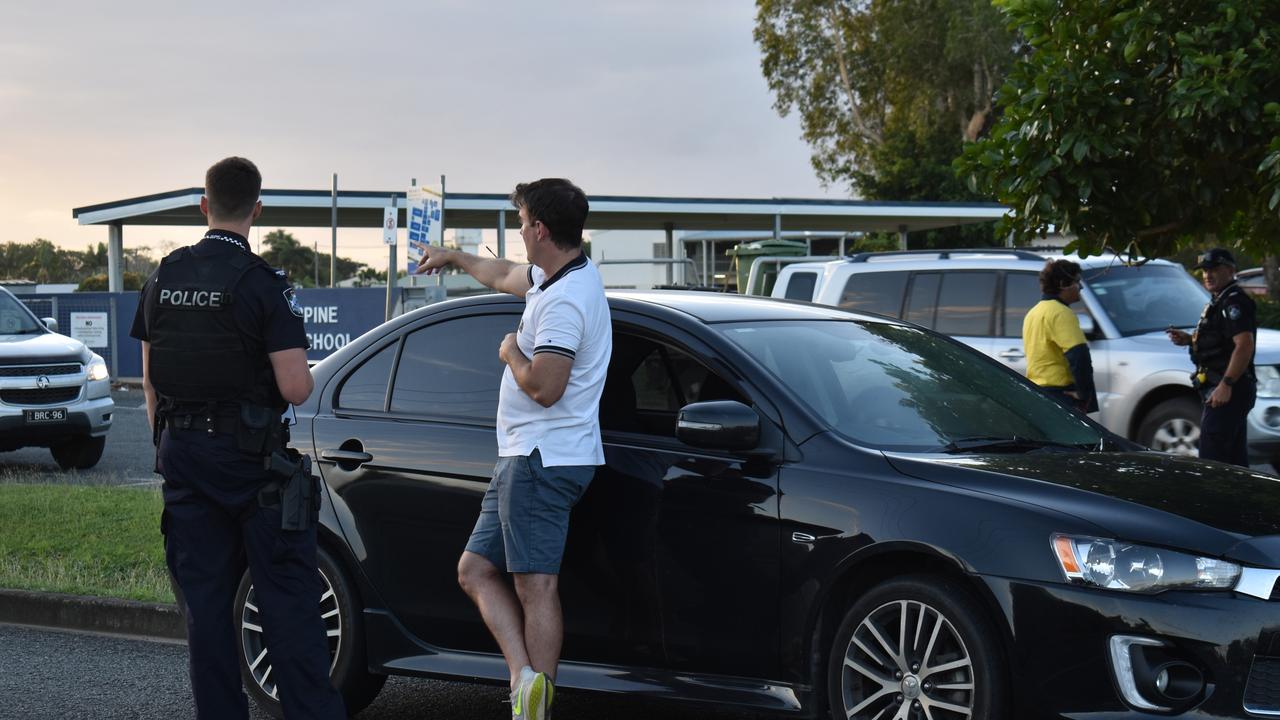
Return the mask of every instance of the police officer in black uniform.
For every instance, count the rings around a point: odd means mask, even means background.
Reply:
[[[1256,399],[1256,379],[1253,362],[1257,327],[1255,302],[1235,283],[1235,260],[1228,250],[1215,248],[1199,256],[1197,267],[1203,270],[1203,283],[1212,295],[1211,301],[1205,308],[1193,335],[1171,327],[1167,332],[1172,342],[1181,346],[1189,346],[1192,359],[1196,367],[1192,380],[1204,403],[1200,433],[1200,457],[1248,467],[1247,434],[1247,416]]]
[[[157,471],[164,476],[162,525],[168,566],[181,592],[187,624],[191,679],[199,719],[248,719],[247,701],[241,686],[233,602],[244,568],[249,567],[281,705],[286,718],[346,718],[343,702],[330,681],[328,643],[318,609],[322,588],[317,568],[314,513],[318,508],[318,487],[298,455],[286,456],[280,418],[289,403],[303,403],[314,387],[306,359],[307,342],[299,308],[283,272],[274,271],[252,252],[245,237],[261,211],[261,176],[253,162],[233,156],[210,167],[200,208],[209,220],[209,230],[200,242],[167,255],[145,286],[130,334],[141,341],[148,415],[157,443]],[[301,517],[285,498],[302,492],[308,505]]]

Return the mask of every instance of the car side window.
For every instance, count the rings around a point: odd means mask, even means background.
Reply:
[[[904,319],[908,321],[929,328],[933,327],[941,276],[939,273],[918,273],[913,276],[905,310]]]
[[[839,302],[840,307],[856,311],[870,312],[897,318],[901,313],[908,272],[868,272],[850,274]]]
[[[796,272],[791,275],[785,293],[785,299],[792,299],[810,301],[813,299],[813,294],[816,283],[817,276],[817,272]]]
[[[993,272],[952,272],[943,274],[934,329],[941,333],[953,336],[983,337],[992,335],[992,325],[997,275]]]
[[[1020,272],[1006,274],[1005,283],[1003,322],[1003,337],[1021,337],[1023,321],[1029,310],[1039,302],[1042,295],[1037,274]]]
[[[734,388],[688,353],[674,346],[629,334],[620,333],[615,330],[613,353],[601,401],[600,418],[602,429],[674,437],[676,416],[684,405],[700,401],[730,399],[747,402]]]
[[[497,350],[504,335],[516,328],[520,317],[510,314],[461,317],[432,324],[414,331],[406,336],[400,361],[396,369],[391,398],[391,411],[442,417],[451,421],[495,424],[500,381],[505,367],[498,357]]]
[[[381,412],[385,409],[387,390],[393,364],[399,345],[398,341],[387,346],[365,361],[344,380],[337,395],[337,407],[349,410],[360,410]]]

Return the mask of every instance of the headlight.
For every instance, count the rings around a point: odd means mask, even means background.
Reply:
[[[1273,365],[1259,365],[1255,367],[1258,384],[1257,389],[1257,395],[1260,397],[1280,397],[1280,367]]]
[[[1194,556],[1170,550],[1090,537],[1058,535],[1052,535],[1052,545],[1058,564],[1069,583],[1093,587],[1133,592],[1154,593],[1172,589],[1229,589],[1234,587],[1241,573],[1240,565],[1216,559]]]
[[[91,381],[105,380],[109,378],[109,373],[104,360],[99,357],[95,357],[89,364],[87,370],[88,379]]]

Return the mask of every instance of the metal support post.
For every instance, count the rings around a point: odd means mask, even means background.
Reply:
[[[497,257],[501,258],[505,258],[505,238],[506,226],[505,209],[499,209],[497,217]]]
[[[123,292],[122,251],[123,226],[119,223],[110,223],[108,227],[108,291],[113,292]]]
[[[332,179],[331,200],[331,247],[330,270],[330,288],[336,287],[336,253],[337,231],[337,204],[338,206],[337,174],[333,173]]]

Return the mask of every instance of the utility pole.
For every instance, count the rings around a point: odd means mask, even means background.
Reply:
[[[332,178],[332,194],[331,226],[332,232],[330,266],[330,288],[336,287],[336,252],[337,230],[337,174],[335,171]]]

